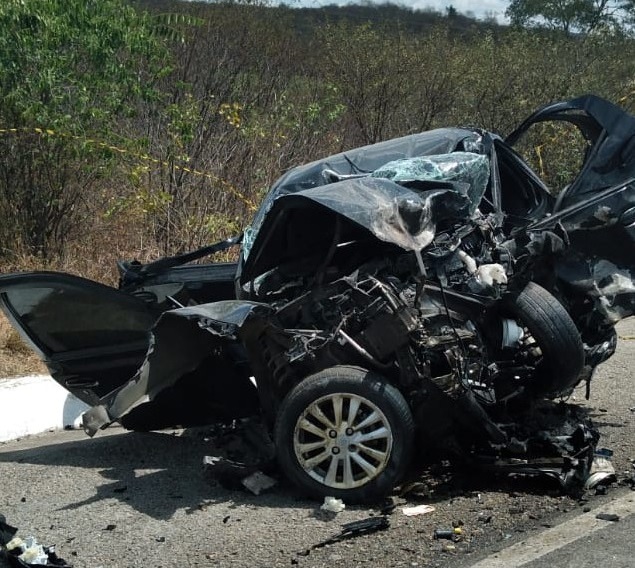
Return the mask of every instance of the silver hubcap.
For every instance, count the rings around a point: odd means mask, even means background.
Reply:
[[[390,456],[393,440],[390,425],[385,415],[375,404],[363,397],[348,393],[335,393],[320,398],[310,405],[299,417],[294,430],[294,452],[301,466],[313,479],[326,486],[339,489],[349,489],[361,486],[376,478],[385,468]]]

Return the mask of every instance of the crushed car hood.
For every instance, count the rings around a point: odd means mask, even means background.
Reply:
[[[265,219],[275,200],[280,196],[322,186],[333,181],[338,177],[367,175],[391,161],[420,156],[449,153],[458,149],[471,150],[476,149],[480,143],[480,135],[472,130],[463,128],[442,128],[385,141],[344,152],[294,168],[282,176],[272,187],[256,213],[250,226],[245,229],[242,248],[242,258],[248,258],[252,245]]]
[[[316,232],[324,232],[330,226],[329,215],[334,213],[363,228],[382,241],[394,244],[405,250],[420,251],[429,245],[433,240],[437,223],[452,219],[464,219],[473,216],[487,188],[490,173],[488,156],[476,153],[456,152],[422,157],[403,158],[384,163],[371,173],[352,176],[338,181],[288,193],[281,193],[271,202],[265,218],[257,232],[253,231],[250,251],[241,273],[241,282],[246,282],[281,264],[287,257],[291,257],[290,246],[294,246],[300,232],[294,230],[297,223],[306,226],[308,216],[314,224]],[[312,209],[309,215],[293,216],[293,211]]]

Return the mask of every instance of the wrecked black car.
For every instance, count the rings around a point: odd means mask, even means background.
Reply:
[[[241,238],[147,264],[121,262],[119,290],[66,274],[40,272],[0,275],[0,300],[6,315],[43,359],[56,381],[93,407],[84,416],[84,428],[90,436],[115,421],[137,430],[228,421],[258,414],[272,433],[281,470],[299,487],[313,496],[333,495],[349,502],[375,500],[399,483],[413,455],[433,450],[484,465],[499,465],[515,471],[551,473],[564,483],[587,476],[598,434],[570,409],[548,403],[565,398],[583,380],[589,386],[595,368],[613,354],[616,344],[615,323],[635,312],[635,118],[603,99],[587,96],[541,108],[506,139],[476,128],[444,128],[398,138],[334,155],[289,171],[275,183]],[[565,120],[578,128],[588,143],[584,161],[576,179],[555,197],[512,147],[536,122]],[[192,262],[232,245],[241,245],[238,263],[196,263]],[[554,412],[563,414],[559,427],[553,423]]]

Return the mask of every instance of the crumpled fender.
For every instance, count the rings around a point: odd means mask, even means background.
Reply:
[[[163,313],[152,328],[149,347],[144,361],[134,376],[126,383],[103,399],[83,415],[83,428],[90,437],[94,436],[98,430],[104,428],[141,404],[150,400],[164,389],[173,385],[182,377],[197,368],[206,357],[224,341],[236,341],[239,330],[253,317],[269,315],[274,309],[266,305],[254,302],[230,300],[176,309]]]

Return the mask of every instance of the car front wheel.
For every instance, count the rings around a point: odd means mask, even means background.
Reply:
[[[386,495],[400,480],[408,467],[412,450],[414,427],[411,411],[402,394],[377,374],[355,367],[339,366],[324,370],[305,379],[289,392],[279,409],[274,434],[280,467],[290,480],[306,493],[314,497],[334,496],[350,503],[369,502]]]

